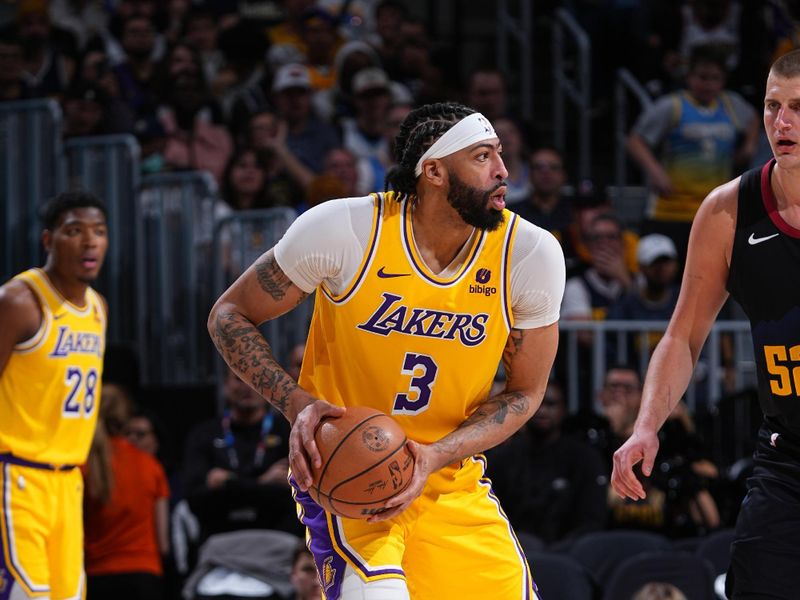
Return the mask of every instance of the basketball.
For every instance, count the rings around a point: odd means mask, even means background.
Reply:
[[[322,459],[320,468],[311,467],[314,483],[308,490],[313,499],[328,512],[339,516],[356,519],[365,519],[380,512],[383,502],[404,489],[410,481],[413,471],[414,459],[406,446],[407,439],[404,431],[393,418],[375,409],[364,407],[350,407],[342,417],[322,419],[315,433],[315,440]]]

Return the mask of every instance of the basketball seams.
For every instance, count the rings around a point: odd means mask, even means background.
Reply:
[[[333,497],[334,492],[340,487],[361,476],[384,463],[392,458],[405,447],[405,446],[409,438],[405,437],[400,445],[390,454],[386,456],[380,461],[373,464],[359,473],[353,475],[347,479],[339,483],[332,488],[329,494],[325,494],[331,502],[338,502],[344,504],[356,506],[361,505],[372,504],[380,500],[373,500],[369,502],[355,502],[337,499]],[[407,487],[408,481],[405,486],[396,493],[398,493]]]
[[[366,423],[377,418],[387,416],[382,414],[376,414],[369,416],[351,428],[347,433],[337,444],[331,452],[320,474],[318,484],[315,486],[320,494],[329,496],[322,491],[322,485],[329,466],[337,453],[347,440]]]

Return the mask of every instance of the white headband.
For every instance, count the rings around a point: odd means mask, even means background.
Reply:
[[[422,171],[422,165],[424,161],[432,159],[442,158],[482,141],[498,137],[491,124],[482,114],[476,112],[469,115],[458,122],[441,136],[420,158],[415,167],[415,176],[419,176]]]

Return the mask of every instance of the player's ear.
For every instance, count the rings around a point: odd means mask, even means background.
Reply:
[[[432,160],[425,161],[422,166],[422,175],[427,181],[436,186],[443,186],[446,181],[444,164],[438,159],[430,159]]]
[[[41,241],[45,251],[49,255],[52,243],[52,232],[48,229],[43,229],[41,235]]]

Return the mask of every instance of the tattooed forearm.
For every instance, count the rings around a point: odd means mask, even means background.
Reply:
[[[438,442],[435,446],[436,451],[453,457],[453,460],[459,460],[493,446],[503,441],[521,425],[527,417],[530,409],[530,398],[522,392],[512,392],[498,395],[489,399],[480,405],[472,415],[459,425],[455,431]],[[508,419],[510,414],[515,419]]]
[[[511,370],[511,365],[513,359],[521,349],[523,343],[523,339],[525,335],[525,330],[517,329],[512,329],[509,335],[503,354],[503,363],[506,373],[509,374]]]
[[[528,397],[521,392],[512,392],[498,395],[481,404],[473,414],[459,426],[459,430],[470,428],[478,432],[485,430],[491,427],[504,424],[509,413],[515,416],[522,416],[526,415],[530,405]]]
[[[270,250],[258,259],[254,264],[257,275],[257,279],[260,287],[274,299],[279,300],[283,299],[287,290],[292,284],[291,280],[286,276],[277,263],[274,257],[274,251]]]
[[[487,399],[475,407],[473,412],[450,433],[429,446],[438,456],[433,463],[439,467],[457,462],[493,447],[503,442],[516,432],[532,415],[541,403],[557,345],[557,324],[545,327],[526,330],[514,329],[510,332],[503,354],[507,378],[505,391]]]
[[[280,366],[275,359],[268,344],[254,324],[240,314],[232,312],[219,312],[213,321],[212,340],[228,365],[257,391],[286,416],[289,405],[289,395],[298,388],[296,383]]]

